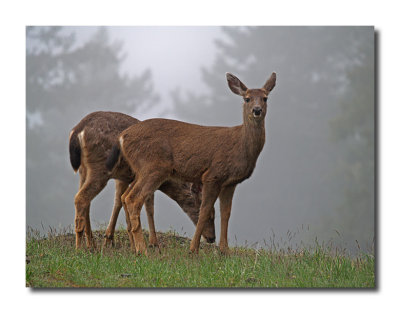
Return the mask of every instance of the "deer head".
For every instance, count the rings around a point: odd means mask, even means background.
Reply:
[[[255,121],[255,122],[263,120],[265,118],[267,111],[267,102],[268,96],[274,87],[276,82],[276,74],[277,73],[273,72],[270,77],[261,89],[249,89],[235,76],[229,73],[226,74],[227,79],[229,87],[233,93],[242,96],[244,101],[243,106],[243,112],[244,120]]]

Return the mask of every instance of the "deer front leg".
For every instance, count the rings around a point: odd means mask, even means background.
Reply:
[[[230,216],[233,196],[236,185],[233,186],[228,186],[223,188],[219,196],[220,201],[221,223],[221,230],[219,248],[222,254],[229,254],[229,250],[227,237],[228,231],[228,224]]]
[[[203,185],[202,202],[201,204],[199,218],[197,223],[196,230],[191,242],[190,247],[190,251],[194,253],[198,253],[200,243],[200,239],[206,222],[209,219],[213,209],[214,204],[218,196],[220,189],[219,185],[213,182],[204,182]]]
[[[112,246],[114,246],[114,237],[115,229],[120,210],[122,206],[122,202],[121,198],[123,193],[124,193],[127,188],[129,184],[125,182],[116,179],[115,183],[116,191],[115,189],[115,194],[114,205],[111,217],[107,228],[105,233],[105,237],[103,245],[103,247]]]

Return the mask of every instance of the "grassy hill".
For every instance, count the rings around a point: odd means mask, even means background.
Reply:
[[[229,256],[220,255],[216,246],[202,243],[199,255],[189,255],[189,239],[172,233],[158,233],[160,249],[149,249],[149,256],[137,256],[130,251],[128,237],[125,231],[117,231],[115,237],[116,247],[91,251],[85,250],[75,251],[73,234],[51,234],[44,238],[32,232],[28,234],[26,244],[26,287],[74,287],[97,288],[106,287],[129,288],[167,287],[184,288],[207,288],[211,287],[222,288],[315,288],[375,288],[375,260],[373,256],[366,255],[355,258],[338,254],[321,247],[294,251],[270,251],[236,247],[232,248]],[[103,232],[96,231],[95,235],[97,246],[101,247]]]

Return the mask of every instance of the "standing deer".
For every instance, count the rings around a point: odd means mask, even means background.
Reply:
[[[106,231],[104,245],[113,244],[113,237],[117,220],[122,204],[121,196],[126,190],[129,184],[134,180],[134,176],[126,162],[122,159],[112,172],[107,171],[105,163],[112,146],[117,142],[119,134],[125,129],[132,125],[139,123],[139,120],[125,114],[114,112],[94,112],[83,118],[71,131],[69,141],[70,162],[75,172],[79,170],[80,177],[79,190],[75,197],[75,216],[76,248],[80,248],[83,235],[85,231],[88,247],[95,247],[91,229],[89,216],[90,204],[93,199],[106,185],[110,178],[116,179],[116,185],[114,205],[110,221]],[[191,184],[179,181],[166,181],[158,188],[171,198],[175,200],[196,226],[198,220],[201,194],[194,189]],[[155,229],[153,215],[154,211],[154,194],[149,194],[145,200],[145,204],[150,230],[149,244],[158,245]],[[203,235],[208,242],[215,242],[215,231],[213,215],[207,220]],[[132,249],[134,246],[130,221],[126,213],[127,227]]]
[[[150,119],[131,126],[120,134],[118,144],[114,146],[107,160],[108,168],[112,168],[115,164],[121,151],[124,159],[128,162],[130,167],[135,174],[135,181],[125,195],[126,207],[129,217],[137,253],[147,253],[140,222],[140,211],[144,201],[160,186],[166,181],[178,179],[202,185],[202,198],[198,223],[190,245],[191,252],[198,253],[200,238],[206,222],[210,216],[216,199],[220,198],[221,224],[221,232],[219,246],[221,253],[229,253],[227,237],[228,225],[235,186],[250,177],[255,167],[257,159],[265,143],[265,118],[267,111],[267,99],[276,82],[276,73],[274,72],[261,89],[249,89],[236,77],[230,73],[226,74],[229,87],[232,92],[243,97],[243,124],[235,127],[208,127],[165,119]]]

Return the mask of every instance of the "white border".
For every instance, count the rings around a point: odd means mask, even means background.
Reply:
[[[3,242],[1,261],[1,289],[2,307],[18,310],[49,312],[74,312],[83,310],[93,312],[117,312],[122,310],[173,311],[202,312],[212,310],[285,312],[290,311],[321,312],[356,311],[369,312],[382,310],[384,305],[397,305],[399,275],[398,228],[400,208],[398,204],[399,174],[399,97],[397,93],[399,86],[399,67],[398,13],[393,2],[359,1],[255,1],[251,0],[241,1],[180,1],[176,0],[162,1],[104,1],[100,0],[92,1],[46,1],[36,0],[32,1],[3,1],[1,6],[0,31],[2,44],[0,62],[2,120],[1,124],[1,150],[3,210],[2,222]],[[246,292],[213,291],[203,292],[145,292],[141,291],[87,292],[33,292],[25,287],[24,267],[25,213],[25,25],[375,25],[379,35],[379,66],[377,76],[379,80],[378,98],[380,134],[379,138],[380,148],[378,244],[378,290],[374,292],[346,291],[274,292],[268,291]]]

